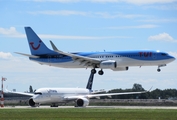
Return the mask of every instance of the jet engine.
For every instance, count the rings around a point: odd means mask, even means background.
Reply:
[[[85,107],[89,105],[89,100],[86,98],[80,98],[76,100],[76,107]]]
[[[102,61],[100,64],[100,68],[103,69],[112,69],[114,71],[125,71],[129,69],[129,67],[121,67],[117,66],[117,65],[116,61],[112,60],[108,60],[106,61]]]
[[[102,61],[100,64],[100,68],[103,69],[115,69],[117,66],[116,61],[112,60],[108,60],[106,61]]]
[[[40,106],[34,102],[33,99],[34,98],[30,98],[28,102],[28,103],[31,107],[35,107]]]

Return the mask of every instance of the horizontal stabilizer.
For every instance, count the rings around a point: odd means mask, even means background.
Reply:
[[[34,58],[39,58],[39,56],[38,56],[27,54],[16,52],[14,53],[18,54],[29,57]]]

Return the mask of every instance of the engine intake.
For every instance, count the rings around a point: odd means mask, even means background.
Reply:
[[[76,100],[76,106],[79,107],[85,107],[89,105],[89,100],[86,98],[80,98]]]
[[[31,97],[28,102],[28,104],[32,107],[37,107],[37,105],[33,100]]]

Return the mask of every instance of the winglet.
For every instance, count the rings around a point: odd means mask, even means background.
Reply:
[[[147,91],[150,92],[153,87],[153,86]]]
[[[52,41],[50,41],[52,47],[54,51],[59,51]]]

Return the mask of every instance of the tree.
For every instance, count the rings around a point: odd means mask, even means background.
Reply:
[[[33,93],[33,89],[31,85],[30,84],[29,91],[31,93]]]
[[[145,89],[141,86],[143,85],[139,84],[135,83],[133,86],[132,90],[135,91],[144,91]]]

